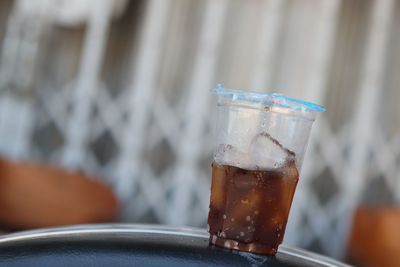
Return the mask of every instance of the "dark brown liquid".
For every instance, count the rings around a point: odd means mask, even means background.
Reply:
[[[226,165],[219,165],[215,162],[212,163],[212,179],[210,209],[208,219],[210,238],[210,243],[222,247],[262,254],[274,255],[278,247],[282,242],[290,208],[299,176],[298,171],[293,160],[282,167],[271,170],[248,170]]]

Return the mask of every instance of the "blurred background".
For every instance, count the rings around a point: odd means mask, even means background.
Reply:
[[[26,162],[56,166],[69,172],[78,170],[111,187],[119,202],[118,221],[206,227],[210,186],[210,165],[212,158],[215,102],[208,92],[219,82],[230,88],[243,88],[263,92],[277,92],[325,105],[328,111],[319,116],[314,126],[298,187],[293,204],[284,243],[343,259],[346,255],[355,211],[361,206],[386,208],[400,202],[400,49],[400,2],[393,0],[213,0],[201,1],[189,0],[0,0],[0,152],[5,161]]]

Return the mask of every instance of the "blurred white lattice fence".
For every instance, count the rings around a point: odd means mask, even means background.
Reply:
[[[342,255],[352,211],[361,202],[391,203],[400,201],[400,108],[397,102],[399,98],[400,38],[400,4],[393,0],[368,1],[312,0],[210,0],[206,1],[166,0],[131,1],[92,0],[78,1],[17,0],[0,2],[1,63],[0,68],[0,152],[8,157],[49,161],[70,168],[80,168],[96,174],[114,187],[124,206],[122,220],[184,225],[205,226],[209,199],[210,167],[213,145],[214,104],[208,92],[218,81],[229,87],[279,92],[327,105],[328,112],[320,116],[315,125],[292,210],[285,242],[336,256]]]

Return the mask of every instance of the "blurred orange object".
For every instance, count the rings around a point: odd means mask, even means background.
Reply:
[[[59,168],[43,165],[33,164],[25,162],[18,163],[0,159],[0,225],[4,226],[10,229],[24,229],[74,224],[104,222],[113,220],[118,211],[118,204],[116,198],[110,188],[80,173],[74,172],[68,172]]]
[[[359,207],[356,212],[353,221],[352,229],[349,242],[348,253],[348,257],[349,261],[357,266],[374,267],[396,267],[400,266],[400,208],[390,207]]]

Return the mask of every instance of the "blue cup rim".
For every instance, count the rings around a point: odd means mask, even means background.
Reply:
[[[264,93],[245,90],[230,89],[224,88],[223,84],[218,84],[215,88],[210,91],[214,94],[226,98],[228,98],[233,101],[241,101],[261,104],[265,106],[272,107],[278,107],[290,109],[298,111],[315,112],[324,112],[327,110],[324,106],[302,100],[286,96],[282,94],[278,93]]]

